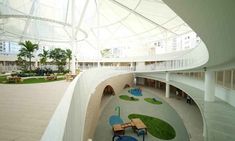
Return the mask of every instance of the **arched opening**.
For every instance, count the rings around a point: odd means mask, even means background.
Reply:
[[[128,84],[127,83],[124,87],[124,89],[129,88],[130,88],[130,85]]]
[[[101,99],[101,103],[100,106],[102,107],[107,101],[111,96],[115,95],[114,89],[109,85],[108,85],[104,88]]]

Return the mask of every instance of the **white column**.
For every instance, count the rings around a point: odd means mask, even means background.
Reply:
[[[76,41],[76,31],[75,27],[76,29],[75,20],[75,0],[72,0],[72,6],[71,10],[72,16],[71,18],[72,22],[72,37],[71,41],[72,47],[71,45],[72,55],[71,66],[71,70],[72,74],[75,74],[76,73],[75,62],[75,55]]]
[[[205,92],[204,96],[205,94],[204,99],[205,101],[212,102],[215,100],[215,72],[211,71],[207,71],[209,70],[205,71]]]
[[[72,58],[70,66],[72,74],[75,74],[76,72],[76,65],[75,54],[76,42],[74,39],[72,42]]]
[[[169,74],[170,76],[169,72],[166,72],[166,92],[165,97],[168,98],[170,97],[170,91],[169,78]]]

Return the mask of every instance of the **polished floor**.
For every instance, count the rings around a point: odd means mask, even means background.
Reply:
[[[58,81],[54,82],[47,83],[29,84],[0,84],[0,141],[39,141],[42,135],[48,124],[50,119],[53,114],[69,83],[64,81]]]
[[[110,98],[108,102],[104,107],[99,120],[93,140],[98,141],[110,141],[112,138],[112,129],[108,122],[110,116],[116,114],[114,110],[116,106],[121,106],[121,116],[125,123],[129,120],[127,116],[132,113],[144,114],[147,115],[159,118],[169,123],[176,131],[176,137],[171,141],[188,141],[191,137],[198,138],[198,141],[202,140],[202,121],[199,110],[196,105],[190,105],[186,103],[186,101],[173,98],[173,97],[168,100],[164,98],[164,91],[148,88],[143,88],[143,97],[137,97],[141,100],[137,102],[126,101],[119,99],[117,95]],[[150,104],[144,101],[145,97],[156,97],[162,100],[163,104],[157,105]],[[149,134],[145,138],[146,141],[161,141],[161,139],[156,138]],[[132,130],[131,130],[126,130],[126,134],[136,137],[139,141],[141,138],[134,134]],[[182,115],[178,114],[178,110],[180,108],[186,112]],[[126,89],[120,94],[128,94],[127,89]],[[176,109],[171,106],[180,106]],[[193,117],[192,122],[188,121]],[[192,135],[190,132],[196,133]],[[198,137],[194,136],[198,133]],[[185,126],[188,126],[186,130]],[[193,128],[189,130],[188,128]]]

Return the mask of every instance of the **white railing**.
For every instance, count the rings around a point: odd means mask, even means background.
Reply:
[[[209,57],[209,55],[206,47],[204,43],[202,42],[201,42],[198,47],[195,48],[190,52],[180,57],[176,58],[173,60],[164,61],[159,63],[155,63],[148,65],[145,66],[145,68],[137,70],[135,71],[146,71],[144,72],[153,71],[165,71],[182,70],[194,68],[200,66],[204,64],[208,61]]]
[[[204,43],[201,40],[200,44],[189,52],[173,59],[171,60],[166,60],[159,63],[160,62],[156,62],[152,64],[146,65],[140,69],[138,67],[137,71],[134,66],[100,66],[100,68],[108,68],[116,70],[122,70],[131,71],[142,72],[161,71],[165,71],[182,70],[194,68],[200,66],[204,64],[208,61],[209,57],[209,55],[206,47]],[[93,68],[97,68],[97,66],[84,66],[86,67],[81,67],[82,70],[87,70]]]

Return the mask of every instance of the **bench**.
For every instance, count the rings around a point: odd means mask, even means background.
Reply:
[[[121,124],[116,124],[114,125],[113,126],[113,131],[114,135],[124,135],[125,133],[125,128],[122,127]]]
[[[57,80],[57,76],[55,75],[49,75],[51,76],[46,76],[46,80]]]
[[[20,83],[22,81],[21,78],[22,77],[14,76],[12,77],[8,77],[7,80],[9,83]]]

